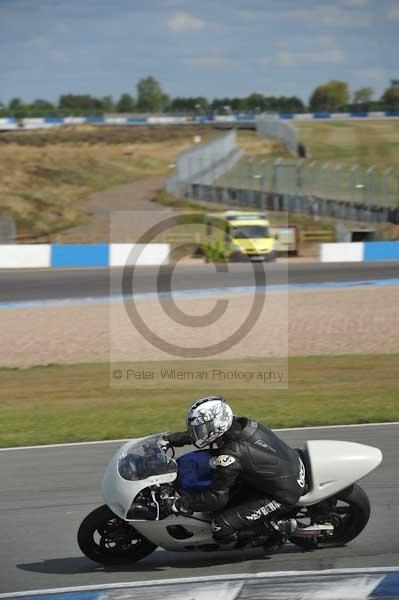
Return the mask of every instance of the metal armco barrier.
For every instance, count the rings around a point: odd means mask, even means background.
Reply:
[[[286,212],[296,212],[308,214],[312,216],[331,217],[345,220],[382,223],[386,222],[399,224],[399,208],[395,209],[378,205],[372,206],[364,204],[316,197],[312,196],[266,192],[250,189],[240,189],[229,187],[208,185],[199,183],[194,183],[187,186],[187,196],[194,201],[209,202],[235,207],[262,210]]]

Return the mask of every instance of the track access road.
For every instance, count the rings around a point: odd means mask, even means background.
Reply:
[[[399,262],[368,263],[312,263],[290,264],[277,263],[229,264],[227,273],[217,272],[213,264],[181,265],[174,267],[166,267],[158,278],[158,267],[141,267],[135,269],[133,289],[135,293],[150,293],[156,291],[158,280],[160,291],[167,291],[168,274],[173,271],[172,286],[173,291],[231,287],[252,286],[254,281],[253,269],[266,267],[267,285],[294,284],[364,281],[399,279]],[[0,271],[0,303],[26,301],[56,300],[90,298],[102,298],[110,296],[110,286],[111,274],[121,274],[122,268],[94,268],[90,269],[3,270]]]
[[[14,592],[28,590],[122,582],[128,582],[237,573],[252,573],[272,571],[393,566],[399,564],[399,484],[397,475],[399,423],[390,425],[323,428],[283,431],[279,434],[292,446],[302,445],[306,439],[338,439],[363,443],[380,447],[384,456],[382,464],[361,483],[371,499],[372,513],[368,526],[360,536],[345,547],[305,552],[289,544],[281,553],[267,558],[258,550],[215,553],[175,553],[159,550],[140,562],[119,568],[105,568],[82,556],[76,541],[76,532],[83,517],[103,502],[100,495],[100,485],[104,469],[120,443],[106,443],[5,451],[0,451],[0,495],[2,502],[0,521],[2,540],[0,547],[0,592]]]

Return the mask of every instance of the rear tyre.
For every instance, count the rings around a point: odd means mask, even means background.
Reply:
[[[317,538],[318,542],[316,545],[314,538],[304,538],[292,536],[289,540],[297,545],[305,549],[313,549],[316,547],[323,547],[342,546],[349,542],[358,536],[367,524],[370,516],[370,503],[366,493],[359,485],[355,484],[333,498],[334,504],[329,513],[323,517],[323,521],[334,524],[334,531],[332,535],[327,535],[322,538]]]
[[[140,560],[153,552],[157,547],[143,536],[128,523],[114,514],[106,504],[96,509],[86,516],[79,528],[77,538],[79,547],[85,556],[94,561],[106,565],[116,565],[132,563]]]

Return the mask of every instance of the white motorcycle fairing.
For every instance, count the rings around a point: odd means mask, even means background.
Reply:
[[[146,488],[174,482],[177,478],[178,468],[177,462],[163,452],[158,443],[163,434],[157,434],[126,443],[119,449],[106,469],[102,486],[102,492],[105,502],[116,515],[132,524],[136,529],[155,545],[171,551],[187,550],[214,544],[210,526],[212,514],[195,513],[192,517],[171,515],[161,520],[129,519],[129,510],[138,494]],[[345,489],[375,469],[382,461],[382,454],[379,449],[356,443],[321,440],[315,440],[306,442],[304,450],[305,465],[309,487],[307,493],[299,499],[298,506],[308,506],[322,501]],[[176,525],[188,531],[189,535],[180,538]]]
[[[210,527],[212,516],[200,513],[195,513],[192,518],[179,515],[172,515],[161,520],[141,520],[128,518],[128,512],[134,500],[140,492],[146,488],[175,481],[177,477],[178,467],[177,462],[172,458],[166,455],[156,444],[163,434],[154,435],[128,442],[121,447],[116,453],[106,469],[102,484],[102,494],[106,503],[116,515],[132,524],[136,530],[143,534],[146,538],[156,545],[165,549],[173,551],[185,550],[214,543]],[[121,476],[120,471],[121,460],[129,456],[139,457],[144,446],[152,448],[155,452],[154,475],[151,468],[144,474],[149,476],[142,479],[128,480]],[[182,526],[194,534],[187,539],[177,539],[168,528],[172,526]],[[169,473],[160,474],[156,473],[157,467],[167,464]]]
[[[130,441],[123,445],[116,453],[107,467],[103,478],[102,487],[102,494],[106,503],[116,515],[125,520],[129,520],[127,514],[136,496],[144,489],[149,487],[173,482],[177,477],[178,469],[177,462],[172,458],[166,455],[156,444],[163,434],[158,434]],[[152,447],[156,454],[153,469],[147,469],[144,478],[139,477],[130,480],[121,476],[119,467],[121,460],[133,455],[136,459],[143,455],[142,449],[146,447]],[[166,473],[157,472],[157,468],[161,471],[160,467],[167,465]]]
[[[174,551],[194,550],[198,546],[214,545],[215,542],[212,536],[210,525],[212,516],[201,513],[194,513],[193,517],[186,517],[178,515],[172,515],[160,521],[134,521],[134,528],[141,533],[154,544],[167,550]],[[193,534],[189,538],[178,539],[172,534],[174,526],[179,526],[184,528]]]
[[[351,442],[323,440],[312,440],[305,443],[304,454],[306,463],[305,467],[309,483],[309,490],[298,502],[298,506],[308,506],[319,502],[338,493],[364,477],[376,468],[382,462],[382,454],[379,449],[366,445]]]

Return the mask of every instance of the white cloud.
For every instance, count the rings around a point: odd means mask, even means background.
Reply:
[[[31,48],[41,50],[46,49],[50,46],[48,39],[44,36],[39,36],[36,36],[31,39],[27,41],[26,45]]]
[[[294,46],[302,49],[309,48],[314,52],[318,52],[318,46],[320,49],[329,48],[335,48],[337,44],[337,37],[333,35],[323,34],[316,34],[311,36],[302,34],[292,35],[288,38],[283,38],[275,41],[272,45],[277,49],[286,50],[291,48]]]
[[[369,0],[342,0],[342,4],[350,8],[363,8],[369,5]]]
[[[231,65],[234,62],[230,59],[222,56],[208,56],[204,56],[194,57],[187,61],[190,65],[196,68],[200,68],[210,70],[216,70],[223,69]]]
[[[279,52],[271,59],[264,59],[262,63],[266,64],[264,60],[275,63],[282,66],[290,66],[288,67],[302,66],[318,64],[342,64],[345,60],[344,52],[340,49],[336,48],[332,48],[319,51],[305,52],[295,52],[287,50],[283,50]]]
[[[189,13],[183,12],[176,12],[167,22],[167,26],[170,30],[178,33],[183,32],[201,31],[205,27],[206,23],[201,19]]]
[[[66,55],[62,52],[57,50],[52,50],[49,54],[49,58],[52,62],[64,64],[68,62]]]
[[[243,20],[249,22],[251,22],[259,20],[259,12],[254,10],[244,9],[240,9],[238,12],[239,17]]]
[[[356,75],[358,79],[363,79],[365,82],[365,86],[369,82],[382,83],[386,82],[387,84],[389,78],[386,70],[382,68],[378,67],[371,67],[368,68],[356,70]]]
[[[394,4],[396,5],[392,5],[392,6],[388,13],[388,18],[391,20],[395,20],[395,21],[399,20],[399,4]]]
[[[62,33],[60,34],[68,33],[72,30],[70,28],[67,24],[67,23],[60,21],[56,21],[58,22],[54,23],[54,31],[57,33]]]
[[[346,27],[367,27],[371,22],[371,16],[366,12],[351,11],[345,8],[332,5],[326,5],[310,8],[299,8],[286,11],[285,16],[290,18],[297,19],[310,23],[314,23],[318,25]]]

